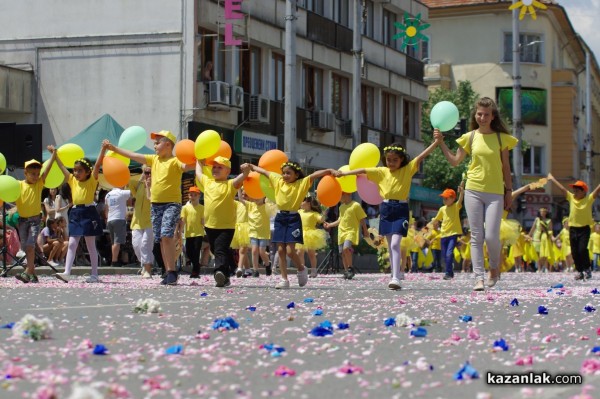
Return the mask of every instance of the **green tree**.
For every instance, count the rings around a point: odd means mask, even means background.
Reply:
[[[430,93],[428,101],[423,104],[421,126],[423,139],[427,146],[432,142],[433,129],[430,123],[430,112],[432,107],[440,101],[449,101],[455,104],[459,111],[459,115],[461,119],[466,119],[468,128],[469,120],[472,108],[479,96],[473,89],[469,81],[460,81],[456,90],[448,90],[440,88]],[[456,167],[452,167],[446,159],[441,150],[436,150],[424,161],[424,186],[440,190],[447,188],[452,188],[456,189],[461,182],[463,173],[465,172],[470,159],[469,157],[460,165]],[[458,146],[455,140],[460,136],[450,130],[449,132],[444,132],[446,145],[454,152]]]

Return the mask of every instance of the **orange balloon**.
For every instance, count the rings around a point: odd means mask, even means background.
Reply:
[[[289,160],[287,156],[283,151],[277,149],[273,149],[266,152],[260,157],[258,166],[266,170],[277,173],[281,174],[281,165]]]
[[[214,155],[206,159],[206,165],[213,165],[214,163],[214,159],[218,156],[222,156],[228,159],[231,159],[232,154],[232,150],[230,146],[226,141],[222,140],[221,140],[219,149],[217,151]]]
[[[193,164],[196,162],[195,151],[195,142],[191,140],[187,139],[183,139],[176,143],[174,148],[176,157],[183,163],[188,164]]]
[[[116,158],[110,157],[105,157],[103,161],[103,173],[106,181],[114,187],[121,187],[125,186],[129,183],[130,177],[130,172],[127,166],[120,160]]]
[[[342,189],[340,184],[337,179],[332,176],[324,176],[320,181],[317,187],[317,198],[324,206],[329,207],[335,206],[340,200],[342,195]]]
[[[257,172],[250,172],[247,178],[243,182],[244,191],[250,198],[255,199],[261,199],[265,197],[265,195],[262,190],[260,186],[260,174]]]

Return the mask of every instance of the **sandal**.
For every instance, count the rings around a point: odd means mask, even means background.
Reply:
[[[29,275],[25,272],[23,272],[20,274],[15,275],[15,278],[20,281],[26,284],[27,283],[31,282],[30,281]]]

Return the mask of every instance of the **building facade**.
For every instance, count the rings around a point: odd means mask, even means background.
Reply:
[[[600,184],[600,159],[593,157],[591,165],[586,165],[586,150],[591,154],[597,152],[600,145],[600,77],[597,61],[591,53],[589,67],[586,67],[586,54],[590,50],[576,32],[563,8],[553,2],[545,2],[547,10],[536,9],[537,20],[527,15],[519,22],[520,70],[522,91],[523,157],[522,179],[524,184],[546,176],[550,171],[564,185],[589,177],[593,186]],[[452,0],[423,0],[430,9],[431,62],[425,67],[425,80],[431,87],[455,88],[459,81],[468,80],[479,95],[496,99],[502,111],[509,119],[512,115],[512,89],[513,85],[512,66],[512,12],[508,9],[512,1]],[[524,194],[527,207],[524,217],[525,226],[531,223],[540,207],[550,207],[557,220],[567,211],[563,199],[551,184],[542,189]],[[592,112],[586,113],[586,97],[590,93]],[[588,133],[592,138],[592,147],[588,147]],[[590,82],[585,76],[589,68]]]

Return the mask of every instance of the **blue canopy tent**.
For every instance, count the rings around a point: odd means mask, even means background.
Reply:
[[[125,129],[115,120],[109,114],[105,114],[98,119],[69,140],[65,143],[71,143],[79,145],[84,150],[85,156],[93,162],[95,162],[99,154],[103,140],[107,139],[116,146],[119,142],[119,138]],[[143,154],[155,154],[153,150],[145,146],[136,152]],[[140,169],[141,165],[134,161],[130,161],[129,170]],[[46,149],[41,156],[44,161],[50,158],[50,154]]]

